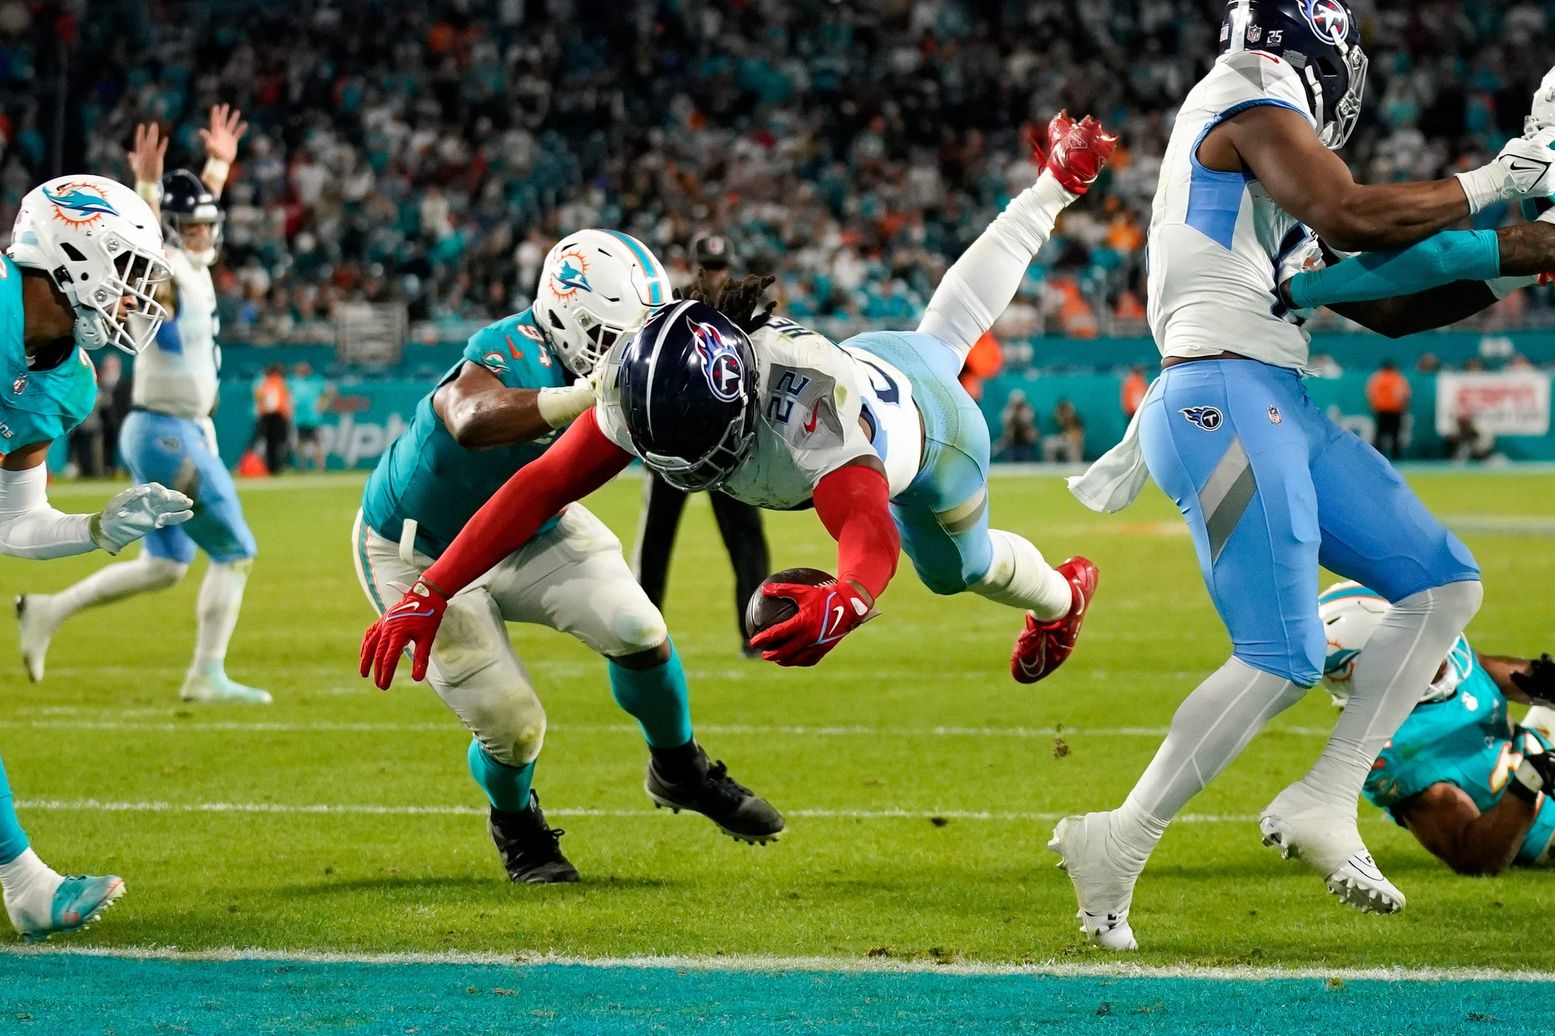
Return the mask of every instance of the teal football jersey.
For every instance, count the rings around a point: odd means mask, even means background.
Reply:
[[[432,557],[439,557],[477,510],[516,472],[543,453],[556,434],[536,442],[473,452],[459,446],[432,407],[434,389],[419,401],[410,425],[384,453],[365,486],[362,507],[366,524],[381,536],[399,542],[406,518],[416,521],[416,549]],[[565,368],[553,357],[530,311],[526,310],[485,327],[470,338],[460,361],[443,376],[437,388],[456,377],[466,360],[482,365],[510,388],[536,389],[566,385]],[[550,529],[558,519],[553,517],[540,530]]]
[[[7,257],[0,256],[0,351],[4,364],[0,379],[0,455],[28,445],[60,439],[82,422],[94,407],[97,394],[96,371],[85,352],[77,345],[63,362],[48,370],[28,370],[25,349],[21,270]]]
[[[1513,742],[1514,727],[1508,715],[1508,701],[1482,666],[1464,638],[1460,637],[1452,652],[1469,668],[1453,697],[1437,702],[1419,704],[1409,715],[1374,764],[1363,789],[1367,800],[1393,814],[1391,808],[1439,782],[1451,783],[1469,795],[1481,812],[1489,810],[1499,799],[1520,756]],[[1517,864],[1533,864],[1548,846],[1555,831],[1555,809],[1546,797],[1517,855]]]

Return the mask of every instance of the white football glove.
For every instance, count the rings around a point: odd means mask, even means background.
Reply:
[[[1525,119],[1525,137],[1555,124],[1555,67],[1544,76],[1534,94],[1529,114]]]
[[[1550,150],[1555,141],[1555,121],[1531,134],[1509,141],[1494,160],[1481,168],[1455,175],[1465,191],[1471,213],[1476,213],[1498,202],[1548,196],[1555,192],[1555,151]]]
[[[111,555],[116,555],[127,545],[157,529],[184,522],[193,516],[193,501],[184,494],[155,483],[150,483],[125,490],[113,497],[99,514],[91,516],[90,536],[97,545]]]

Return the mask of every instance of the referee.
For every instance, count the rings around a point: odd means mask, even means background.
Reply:
[[[743,624],[744,605],[757,590],[769,571],[769,555],[760,510],[717,491],[710,495],[713,512],[735,574],[735,617],[743,652],[751,658],[758,654],[745,643]],[[650,470],[646,479],[645,498],[634,567],[637,579],[654,606],[662,608],[666,588],[669,562],[687,494],[665,482]],[[727,238],[709,233],[694,240],[691,247],[692,262],[705,270],[713,286],[720,286],[731,277],[732,248]]]

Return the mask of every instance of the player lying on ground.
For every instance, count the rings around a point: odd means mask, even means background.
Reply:
[[[1462,875],[1494,875],[1513,865],[1550,864],[1555,824],[1555,807],[1548,796],[1555,791],[1555,756],[1550,750],[1552,711],[1546,706],[1555,693],[1555,665],[1546,654],[1537,660],[1479,655],[1461,635],[1410,713],[1375,762],[1365,783],[1364,797],[1413,833],[1422,845]],[[1341,708],[1347,702],[1353,672],[1370,638],[1391,608],[1384,598],[1359,584],[1345,581],[1324,591],[1319,606],[1327,638],[1324,682]],[[1509,701],[1533,705],[1521,724],[1514,724],[1508,713]]]
[[[153,124],[139,125],[130,162],[138,191],[161,215],[172,277],[159,294],[170,314],[149,346],[137,359],[133,372],[132,409],[119,434],[120,449],[137,483],[166,483],[195,500],[195,517],[186,523],[157,530],[146,537],[139,557],[108,566],[56,594],[26,594],[17,599],[22,656],[31,680],[42,680],[49,643],[62,623],[82,609],[173,586],[183,578],[198,548],[210,558],[197,601],[197,636],[194,657],[178,694],[183,702],[270,703],[269,693],[232,681],[225,672],[225,659],[257,548],[245,518],[230,474],[219,456],[211,415],[216,407],[218,366],[216,297],[210,269],[218,256],[223,218],[218,201],[245,128],[240,113],[223,105],[211,109],[209,127],[199,131],[209,156],[199,177],[185,169],[162,175],[167,141]]]
[[[111,554],[155,530],[190,518],[190,498],[156,484],[135,486],[113,497],[99,514],[63,514],[48,504],[45,461],[51,445],[74,429],[94,409],[97,393],[95,371],[85,352],[111,344],[133,354],[150,342],[165,314],[153,296],[159,282],[169,276],[160,229],[150,208],[127,187],[105,178],[85,175],[56,178],[32,190],[22,199],[6,256],[0,259],[0,347],[6,391],[0,395],[0,555],[42,559],[70,556],[100,548]],[[18,821],[4,767],[0,764],[0,884],[9,921],[26,937],[36,939],[89,924],[124,892],[124,884],[118,876],[62,876],[40,861]]]
[[[981,411],[956,380],[968,351],[1009,302],[1061,210],[1085,192],[1112,153],[1116,141],[1090,118],[1074,124],[1065,113],[1052,121],[1038,182],[1015,198],[948,271],[916,332],[872,332],[841,345],[759,307],[759,280],[736,285],[744,301],[683,301],[661,312],[607,358],[600,405],[576,421],[548,455],[504,486],[391,614],[367,633],[363,657],[386,682],[406,644],[416,643],[413,672],[419,679],[447,599],[568,505],[592,492],[638,457],[671,484],[686,490],[720,489],[734,498],[769,509],[811,506],[838,544],[837,580],[826,585],[767,584],[763,592],[793,600],[798,614],[751,640],[767,659],[786,665],[813,665],[870,616],[904,549],[925,585],[938,594],[970,592],[1028,612],[1010,664],[1015,678],[1028,683],[1050,674],[1068,657],[1096,584],[1096,566],[1077,557],[1053,569],[1022,536],[989,528],[987,481],[990,441]]]
[[[723,762],[712,763],[693,736],[685,673],[662,617],[630,574],[617,537],[584,507],[576,504],[553,510],[528,542],[497,553],[450,598],[438,600],[438,617],[447,619],[435,649],[419,656],[416,672],[471,730],[468,765],[490,801],[490,832],[512,881],[535,883],[578,881],[578,873],[558,848],[559,831],[548,828],[531,784],[545,733],[546,715],[507,633],[507,622],[533,623],[571,634],[605,657],[614,698],[641,725],[650,753],[645,789],[657,805],[700,812],[737,839],[759,844],[777,838],[785,826],[777,810],[729,777]],[[583,230],[562,238],[543,265],[532,308],[492,324],[471,337],[462,358],[418,404],[410,425],[383,455],[366,485],[353,536],[358,578],[384,625],[423,610],[414,597],[399,598],[444,554],[478,508],[515,474],[547,457],[557,430],[595,403],[588,379],[604,352],[639,328],[670,296],[669,278],[659,261],[638,240],[616,231]],[[380,667],[378,686],[388,689],[393,667]],[[367,675],[371,654],[364,651],[362,674]]]
[[[1436,520],[1379,453],[1326,418],[1301,388],[1309,339],[1276,294],[1285,260],[1315,235],[1336,248],[1377,251],[1407,247],[1494,203],[1547,195],[1555,184],[1549,148],[1555,129],[1512,141],[1488,165],[1441,181],[1377,186],[1358,185],[1331,148],[1341,147],[1359,116],[1366,64],[1353,14],[1340,0],[1232,0],[1222,30],[1223,55],[1183,102],[1163,162],[1150,233],[1150,320],[1164,363],[1125,440],[1073,485],[1077,496],[1098,510],[1118,510],[1134,498],[1148,473],[1176,503],[1190,526],[1204,582],[1232,638],[1233,657],[1192,692],[1175,714],[1168,737],[1120,809],[1061,821],[1051,842],[1075,886],[1082,929],[1099,945],[1118,950],[1136,946],[1128,915],[1135,883],[1172,817],[1233,759],[1266,722],[1300,698],[1322,675],[1324,637],[1316,606],[1318,564],[1375,588],[1395,605],[1355,672],[1351,699],[1313,768],[1260,812],[1263,841],[1310,865],[1345,904],[1377,913],[1400,910],[1405,898],[1377,869],[1355,825],[1356,802],[1371,765],[1480,603],[1478,566],[1462,542]],[[1457,319],[1452,289],[1411,315],[1387,303],[1352,304],[1339,311],[1379,330]],[[1494,299],[1474,285],[1470,309]]]

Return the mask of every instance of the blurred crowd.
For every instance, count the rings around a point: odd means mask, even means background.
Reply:
[[[202,163],[196,130],[215,101],[241,106],[251,126],[229,188],[225,253],[218,280],[225,334],[256,341],[328,339],[328,316],[343,300],[401,304],[428,336],[525,307],[545,252],[559,233],[591,224],[621,227],[644,239],[685,279],[689,240],[706,230],[727,234],[748,270],[776,274],[787,310],[825,327],[912,325],[945,266],[1033,176],[1026,140],[1058,108],[1094,113],[1121,133],[1124,145],[1098,190],[1067,214],[995,333],[1004,341],[1060,331],[1077,337],[1142,331],[1145,228],[1172,111],[1215,54],[1221,5],[1213,0],[1154,0],[1083,5],[1064,0],[882,0],[750,0],[587,3],[576,0],[321,0],[300,6],[241,0],[0,0],[1,208],[46,174],[77,167],[128,177],[123,152],[136,121],[157,119],[172,131],[171,166]],[[1545,65],[1553,2],[1356,2],[1372,64],[1365,115],[1345,154],[1360,177],[1375,182],[1440,176],[1484,162],[1519,125]],[[1544,289],[1502,307],[1497,319],[1537,325],[1552,315]]]

